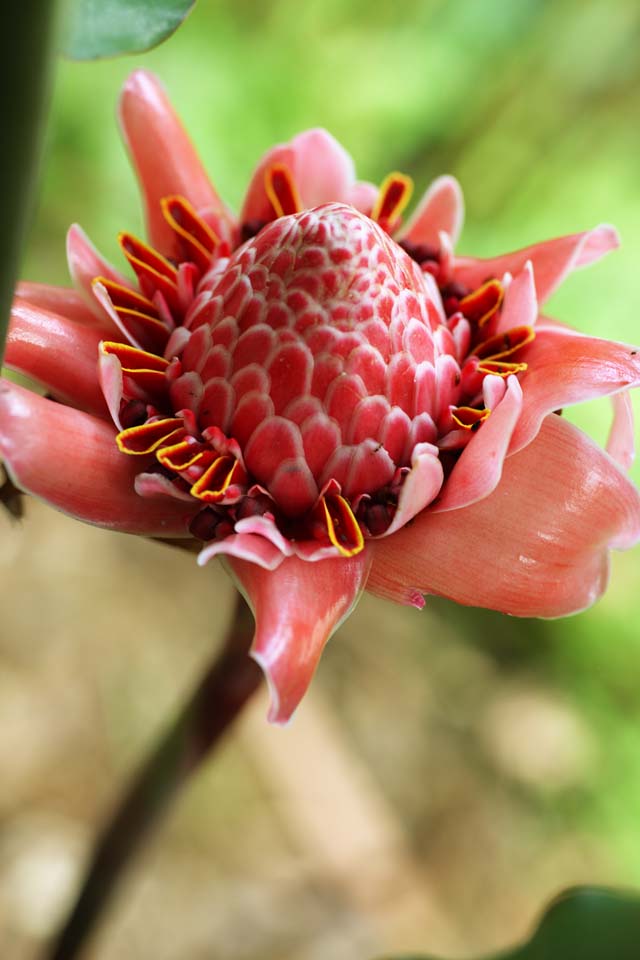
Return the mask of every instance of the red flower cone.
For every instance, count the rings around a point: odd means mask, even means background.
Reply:
[[[271,720],[286,722],[305,692],[325,643],[364,590],[421,607],[425,592],[524,616],[560,616],[591,604],[606,586],[609,547],[627,548],[640,540],[640,497],[625,475],[633,454],[633,426],[625,390],[640,383],[640,359],[634,347],[582,335],[538,314],[542,303],[572,269],[590,264],[617,244],[616,232],[605,226],[486,261],[453,255],[463,216],[460,187],[448,176],[435,181],[404,228],[401,219],[412,187],[407,177],[392,173],[379,188],[356,181],[351,158],[324,130],[311,130],[271,150],[258,165],[238,219],[221,203],[157,80],[138,71],[126,83],[119,116],[142,187],[150,245],[125,232],[119,241],[137,280],[133,282],[103,260],[77,226],[69,231],[68,254],[75,291],[23,283],[15,301],[5,363],[46,386],[49,400],[4,381],[0,387],[0,451],[16,485],[80,519],[125,532],[200,542],[199,564],[221,555],[257,617],[253,654],[267,675],[272,692]],[[615,418],[607,454],[553,412],[573,402],[615,394]]]

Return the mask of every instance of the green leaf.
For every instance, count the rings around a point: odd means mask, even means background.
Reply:
[[[575,888],[562,894],[548,907],[531,939],[526,943],[509,951],[483,958],[481,960],[637,960],[640,956],[640,897],[603,888]],[[411,955],[385,960],[437,960],[433,957]]]
[[[158,45],[175,31],[195,5],[195,0],[67,0],[67,23],[63,35],[63,52],[72,59],[87,60],[140,52]]]

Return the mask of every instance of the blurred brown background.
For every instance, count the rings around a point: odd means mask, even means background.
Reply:
[[[87,956],[93,959],[351,960],[411,949],[459,957],[478,955],[523,936],[546,898],[574,882],[640,885],[640,633],[637,610],[640,554],[616,556],[609,593],[592,611],[562,622],[517,621],[432,600],[421,614],[366,597],[329,646],[312,689],[289,729],[267,726],[264,699],[251,707],[213,762],[196,778],[127,878]],[[378,181],[392,168],[411,172],[419,190],[444,170],[457,174],[465,190],[469,213],[460,251],[487,255],[610,220],[621,229],[625,247],[597,267],[571,278],[552,302],[553,314],[585,331],[637,342],[638,254],[640,247],[638,148],[640,10],[633,0],[500,3],[496,0],[395,4],[378,0],[212,4],[201,0],[192,18],[165,46],[144,56],[97,64],[59,64],[39,212],[31,236],[24,276],[65,284],[64,231],[78,219],[105,253],[116,259],[118,229],[141,230],[137,195],[113,121],[117,91],[129,70],[140,64],[160,73],[223,195],[236,205],[260,152],[309,125],[326,125],[353,153],[361,176]],[[222,570],[161,546],[81,526],[32,502],[21,526],[0,516],[0,957],[31,959],[65,913],[98,825],[221,641],[234,593]],[[582,409],[574,418],[601,439],[606,430],[607,406]]]

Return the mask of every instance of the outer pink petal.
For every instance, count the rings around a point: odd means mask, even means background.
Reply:
[[[457,242],[464,220],[464,202],[462,190],[457,180],[453,176],[446,175],[438,178],[430,185],[406,225],[400,232],[398,240],[404,239],[416,244],[426,244],[440,247],[440,233],[444,232],[449,236],[453,246]]]
[[[16,299],[13,305],[4,361],[8,367],[32,378],[47,388],[55,398],[105,418],[108,413],[97,375],[98,351],[99,342],[108,335],[108,331],[80,324]]]
[[[446,482],[441,496],[430,508],[434,513],[463,508],[489,495],[499,483],[510,440],[522,409],[522,391],[516,376],[509,376],[505,395],[464,449]]]
[[[528,363],[528,369],[520,376],[524,399],[522,415],[512,438],[509,453],[514,453],[530,442],[535,435],[543,418],[549,413],[567,406],[602,396],[606,396],[640,384],[640,350],[631,346],[612,341],[580,335],[569,329],[545,324],[536,328],[536,338],[522,353],[522,359]]]
[[[80,520],[121,532],[161,537],[188,537],[188,523],[201,504],[195,507],[170,499],[149,500],[139,497],[134,490],[135,474],[141,470],[140,458],[122,455],[116,446],[114,428],[104,421],[44,398],[4,380],[0,380],[0,454],[14,481],[21,489],[42,499],[58,509]]]
[[[345,201],[367,216],[371,214],[379,193],[379,187],[374,184],[367,181],[357,181],[348,189]]]
[[[534,273],[538,303],[543,304],[572,270],[590,265],[619,245],[619,239],[614,227],[601,225],[591,230],[543,242],[506,255],[484,260],[464,257],[456,258],[454,274],[456,280],[473,289],[494,276],[499,279],[508,271],[514,276],[522,270],[528,260],[532,262]]]
[[[443,483],[443,471],[437,448],[428,442],[417,445],[412,454],[411,463],[411,468],[404,480],[398,503],[398,507],[385,536],[391,535],[411,520],[428,505],[434,500]]]
[[[95,325],[97,320],[94,310],[89,308],[83,297],[73,288],[61,287],[26,281],[22,281],[16,287],[16,297],[35,306],[86,325]],[[101,315],[100,320],[105,319]]]
[[[70,274],[76,288],[90,309],[102,323],[108,322],[104,312],[94,295],[92,283],[94,279],[100,276],[126,287],[133,289],[133,284],[100,255],[83,230],[76,224],[72,224],[67,234],[67,257]]]
[[[305,206],[313,207],[329,201],[340,201],[345,199],[355,181],[355,168],[352,158],[340,143],[324,129],[316,128],[299,134],[291,142],[296,160],[295,174],[301,195]]]
[[[263,156],[252,176],[242,210],[240,219],[242,223],[250,221],[267,221],[273,219],[273,210],[264,188],[264,175],[268,167],[275,163],[281,163],[288,167],[294,179],[304,206],[308,208],[327,202],[349,200],[355,177],[353,161],[343,147],[324,129],[317,128],[303,132],[288,143],[275,146]]]
[[[635,488],[611,459],[575,427],[555,415],[547,417],[537,438],[527,448],[505,462],[502,481],[492,495],[465,509],[438,514],[426,512],[393,537],[374,542],[375,556],[368,587],[374,593],[407,602],[416,590],[448,597],[462,604],[486,607],[521,616],[562,616],[589,606],[605,588],[607,577],[607,547],[627,548],[640,541],[640,498]]]
[[[251,654],[264,671],[270,688],[272,698],[269,720],[281,724],[288,721],[307,689],[325,645],[331,635],[351,610],[365,585],[370,565],[369,549],[355,557],[328,559],[312,563],[296,557],[285,558],[276,570],[270,571],[247,561],[229,558],[227,563],[254,612],[257,626]]]
[[[124,86],[119,106],[119,116],[122,129],[143,193],[148,234],[151,244],[167,256],[175,255],[175,235],[162,216],[160,201],[163,197],[178,194],[186,198],[196,210],[211,208],[222,213],[223,206],[207,175],[191,142],[157,78],[144,70],[136,70],[129,77]]]
[[[635,458],[634,414],[629,392],[625,391],[611,397],[614,410],[613,420],[607,443],[607,452],[620,466],[623,470],[628,471],[631,467]]]
[[[538,307],[532,263],[528,260],[522,269],[510,282],[505,294],[504,302],[495,333],[502,333],[518,326],[535,326],[538,314]]]

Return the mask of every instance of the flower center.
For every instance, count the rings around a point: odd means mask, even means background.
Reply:
[[[501,332],[497,323],[503,296],[503,286],[495,279],[470,292],[452,281],[450,265],[439,250],[396,243],[391,237],[410,194],[410,181],[396,173],[385,180],[370,218],[343,204],[329,204],[305,211],[288,168],[275,164],[265,174],[265,188],[275,215],[268,224],[244,224],[234,243],[222,242],[213,224],[198,215],[182,197],[163,200],[164,217],[173,229],[181,259],[172,262],[127,233],[120,237],[121,246],[138,279],[139,291],[98,277],[94,291],[130,343],[105,342],[100,346],[103,389],[118,429],[119,450],[142,459],[136,489],[145,496],[169,495],[203,504],[190,529],[200,540],[224,539],[234,531],[270,529],[270,536],[298,543],[314,542],[347,557],[362,551],[366,537],[382,536],[392,525],[417,454],[430,457],[439,465],[432,497],[437,494],[447,462],[456,457],[490,413],[489,398],[500,399],[506,377],[527,367],[516,355],[534,336],[529,326]]]

